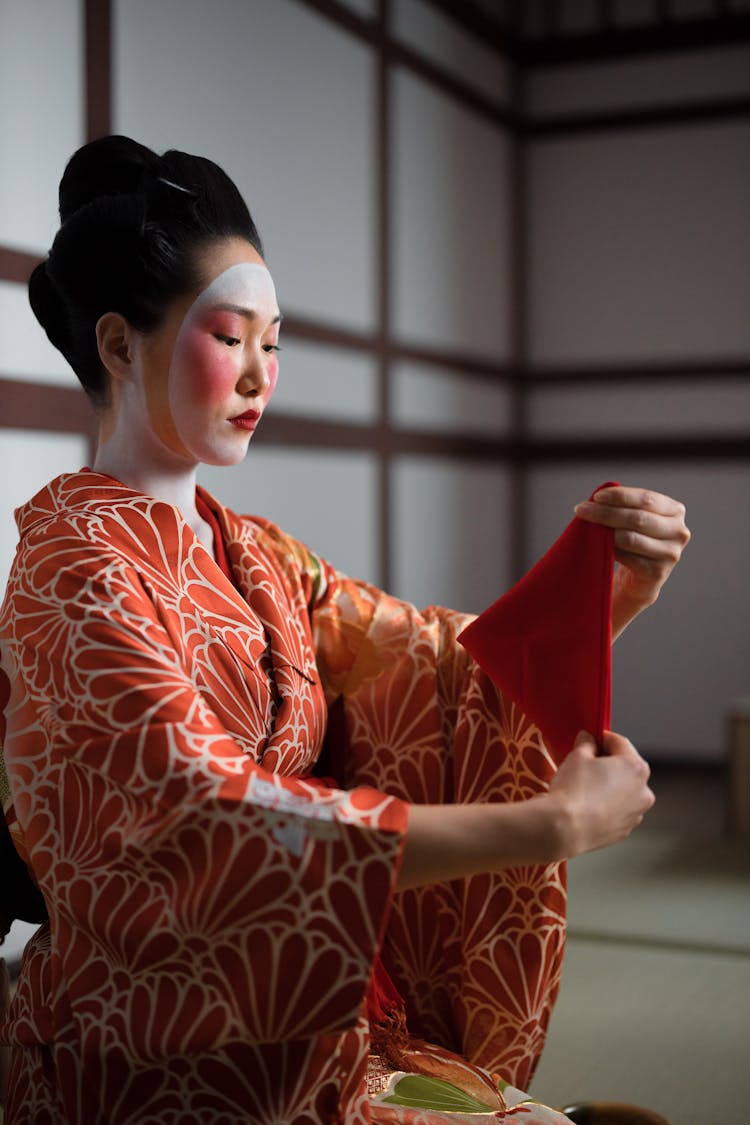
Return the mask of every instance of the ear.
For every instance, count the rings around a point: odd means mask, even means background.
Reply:
[[[98,351],[102,364],[113,378],[127,381],[131,381],[134,353],[135,331],[126,319],[119,313],[109,312],[101,316],[96,325],[96,332]]]

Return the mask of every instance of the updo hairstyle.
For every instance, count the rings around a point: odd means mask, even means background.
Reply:
[[[85,145],[70,158],[59,187],[60,226],[47,259],[35,268],[28,283],[31,307],[53,345],[63,354],[96,407],[101,408],[108,402],[108,380],[98,354],[95,327],[99,318],[106,312],[118,312],[137,330],[148,333],[159,326],[171,301],[200,285],[196,255],[214,241],[233,236],[245,239],[263,256],[261,241],[244,200],[226,173],[211,160],[172,149],[161,155],[125,136],[109,136]]]

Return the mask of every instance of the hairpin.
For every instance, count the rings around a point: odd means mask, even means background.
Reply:
[[[189,195],[194,195],[195,193],[191,190],[169,180],[161,176],[157,176],[156,181],[164,184],[174,189]]]

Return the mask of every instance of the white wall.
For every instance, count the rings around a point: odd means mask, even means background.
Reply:
[[[529,502],[535,517],[529,551],[531,558],[539,557],[572,517],[574,504],[608,478],[629,484],[645,484],[667,494],[681,497],[687,505],[693,538],[682,562],[655,605],[634,622],[615,644],[613,663],[613,725],[651,755],[683,761],[707,759],[707,751],[718,755],[723,747],[725,712],[731,701],[747,693],[750,664],[750,593],[748,589],[746,560],[750,555],[750,521],[747,516],[748,470],[742,464],[698,465],[678,461],[668,464],[634,463],[619,459],[585,465],[557,464],[535,468],[529,476]]]
[[[83,98],[82,7],[78,0],[35,0],[29,4],[14,0],[0,0],[0,246],[41,255],[48,249],[57,228],[57,184],[66,161],[83,140]],[[86,445],[79,436],[3,429],[3,408],[0,402],[0,592],[3,588],[17,539],[13,510],[58,472],[80,465],[86,457]],[[25,284],[0,279],[0,378],[72,386],[77,381],[61,356],[49,343],[30,310]]]
[[[750,123],[742,119],[541,136],[530,145],[528,300],[530,335],[528,424],[534,438],[684,438],[746,435],[750,424],[750,382],[716,375],[682,380],[658,378],[658,366],[732,361],[750,355]],[[531,562],[561,525],[559,515],[603,480],[617,478],[679,496],[686,504],[694,540],[656,607],[632,626],[615,648],[614,722],[658,757],[719,758],[723,752],[725,715],[733,700],[750,687],[750,587],[746,580],[750,530],[750,466],[747,461],[691,464],[677,455],[669,464],[624,459],[596,464],[557,464],[535,468],[530,476]],[[537,70],[529,81],[528,100],[534,116],[551,117],[567,111],[591,113],[750,93],[750,54],[745,47],[638,60]],[[625,363],[655,366],[651,381],[602,379],[589,383],[534,383],[534,366],[613,369]]]
[[[231,35],[216,37],[216,11],[199,0],[120,0],[115,5],[116,78],[113,126],[159,149],[172,145],[209,155],[224,165],[246,194],[262,234],[283,311],[355,332],[370,333],[377,324],[376,164],[377,118],[375,55],[367,45],[294,0],[276,0],[271,18],[265,0],[222,0]],[[398,69],[392,74],[392,318],[395,337],[428,346],[442,345],[500,359],[509,355],[509,240],[507,147],[501,134],[410,73]],[[356,452],[253,449],[244,465],[228,474],[205,469],[201,477],[221,498],[274,519],[346,570],[375,580],[379,572],[378,453],[371,448]],[[475,604],[477,586],[498,592],[507,554],[507,529],[493,477],[479,476],[498,515],[497,536],[447,583],[437,582],[421,551],[422,533],[410,536],[409,529],[422,526],[433,501],[434,482],[399,465],[393,471],[394,591],[425,603],[453,596],[461,605]],[[280,390],[272,411],[301,418],[329,418],[371,426],[377,419],[376,366],[365,354],[282,339]],[[392,369],[393,423],[410,428],[503,432],[507,408],[503,390],[465,382],[463,374],[412,368]],[[395,6],[394,34],[454,71],[472,53],[471,82],[500,101],[507,95],[507,69],[425,4],[412,0]],[[463,511],[466,482],[452,501]],[[475,479],[461,465],[456,480]],[[358,3],[355,14],[373,14]]]
[[[375,164],[374,57],[366,45],[294,0],[221,0],[220,10],[199,0],[115,0],[114,11],[115,74],[114,127],[161,151],[170,146],[212,157],[230,172],[248,201],[262,235],[282,306],[347,327],[372,328],[375,322],[374,179]]]
[[[82,7],[80,0],[0,0],[0,153],[3,159],[0,180],[0,244],[44,254],[57,228],[57,180],[68,157],[83,140],[83,98]]]
[[[394,530],[394,587],[403,596],[419,605],[442,604],[467,612],[480,612],[494,601],[510,584],[511,577],[507,557],[509,530],[510,486],[508,471],[502,467],[472,464],[447,458],[429,458],[404,455],[397,458],[394,475]]]
[[[530,359],[539,363],[691,359],[744,356],[750,351],[750,207],[750,122],[738,121],[671,128],[663,127],[537,140],[530,151]]]
[[[510,355],[511,267],[509,143],[502,132],[412,74],[398,68],[393,79],[393,266],[391,298],[395,336],[401,341],[458,347],[467,353],[503,359]]]

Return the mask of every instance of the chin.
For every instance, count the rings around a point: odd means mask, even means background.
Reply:
[[[227,449],[220,452],[216,450],[206,450],[204,454],[200,456],[200,462],[204,464],[219,467],[231,467],[241,463],[246,457],[249,447],[249,442],[242,447],[235,446],[233,449]]]

